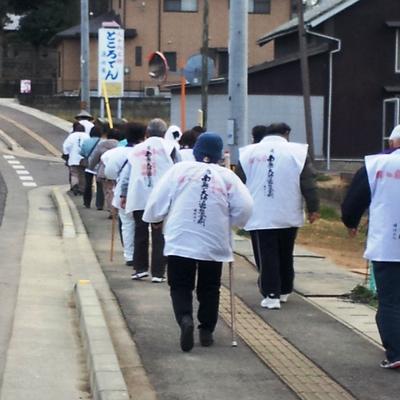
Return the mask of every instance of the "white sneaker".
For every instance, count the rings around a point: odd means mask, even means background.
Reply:
[[[132,273],[131,278],[133,280],[140,280],[149,276],[149,273],[147,272],[135,272],[137,273]]]
[[[161,283],[166,281],[166,278],[162,277],[152,277],[151,281],[154,283]]]
[[[280,309],[280,302],[279,298],[273,298],[265,297],[261,302],[261,307],[269,309]]]
[[[285,303],[287,302],[290,295],[290,293],[288,294],[284,294],[280,295],[280,302]]]

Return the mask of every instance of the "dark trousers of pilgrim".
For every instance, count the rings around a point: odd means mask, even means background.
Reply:
[[[294,275],[293,258],[293,250],[298,228],[284,228],[280,229],[270,229],[250,231],[254,256],[256,261],[256,265],[259,272],[258,285],[261,293],[263,297],[279,298],[281,294],[290,294],[293,290]]]
[[[92,193],[93,180],[95,176],[94,174],[87,172],[85,172],[85,188],[83,196],[83,199],[85,207],[90,208],[92,199],[92,197],[93,191]],[[96,193],[96,199],[95,203],[97,209],[103,209],[104,203],[104,197],[103,190],[101,184],[102,183],[97,182]]]
[[[376,321],[383,345],[385,349],[387,358],[391,362],[400,361],[400,272],[400,262],[383,262],[373,261],[373,265],[378,295],[378,310],[376,316]]]
[[[219,301],[222,269],[222,262],[206,261],[202,261],[176,256],[168,256],[168,283],[170,287],[170,293],[176,320],[180,325],[183,315],[193,316],[193,291],[196,287],[196,293],[199,304],[198,313],[199,328],[213,332],[215,328],[218,318]],[[196,275],[197,270],[197,287],[195,284]]]
[[[138,273],[143,272],[147,272],[149,269],[149,224],[143,221],[144,210],[138,210],[133,212],[135,224],[134,245],[134,256],[133,260],[134,268]],[[161,227],[157,229],[151,228],[152,249],[151,252],[151,273],[153,277],[164,277],[166,264],[166,258],[163,254],[164,248],[164,238]]]

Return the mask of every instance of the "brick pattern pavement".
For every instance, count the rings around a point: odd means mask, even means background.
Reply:
[[[235,297],[236,311],[236,329],[237,333],[243,340],[276,375],[293,390],[301,400],[356,400],[353,396],[337,383],[333,380],[321,369],[286,340],[281,336],[261,318],[248,307],[237,297]],[[221,286],[221,293],[220,314],[227,324],[231,326],[230,292],[227,288]]]

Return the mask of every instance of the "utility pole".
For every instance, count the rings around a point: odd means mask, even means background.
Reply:
[[[89,60],[89,11],[88,0],[81,0],[81,63],[81,109],[90,112],[90,88],[89,65],[90,67]]]
[[[310,158],[314,161],[315,154],[314,153],[314,146],[313,133],[312,118],[310,94],[309,68],[307,51],[307,47],[306,34],[304,26],[304,8],[302,0],[297,0],[298,27],[299,39],[299,45],[301,68],[301,74],[303,93],[304,107],[305,119],[306,139],[309,146],[309,152]]]
[[[228,96],[230,107],[228,135],[228,143],[230,146],[232,163],[237,165],[238,159],[238,148],[248,144],[248,107],[247,103],[248,87],[248,79],[247,75],[248,63],[248,1],[238,0],[230,0],[230,13],[229,17],[230,21],[229,36],[229,81]]]
[[[203,19],[203,24],[202,47],[202,59],[201,82],[201,106],[203,114],[203,123],[202,125],[204,129],[207,129],[208,110],[208,53],[209,31],[209,4],[208,0],[204,0]]]

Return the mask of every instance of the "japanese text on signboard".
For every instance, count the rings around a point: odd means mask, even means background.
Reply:
[[[107,87],[107,92],[109,97],[123,97],[124,67],[124,29],[115,29],[101,28],[99,31],[99,71],[98,69],[99,82],[98,89],[100,97],[102,94],[102,81],[104,81]]]

